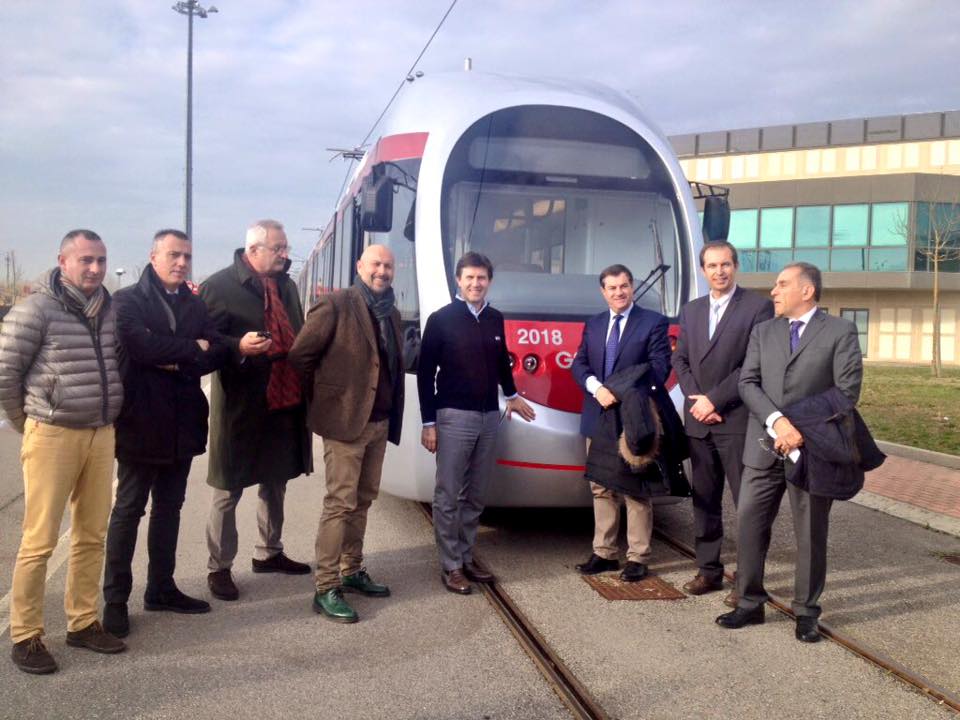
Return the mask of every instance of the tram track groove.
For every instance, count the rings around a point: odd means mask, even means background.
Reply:
[[[547,642],[500,584],[496,581],[492,583],[475,583],[481,592],[547,682],[574,717],[580,720],[613,720]],[[417,505],[432,526],[432,513],[429,504],[418,501]]]
[[[940,705],[948,707],[960,715],[960,696],[953,693],[937,685],[921,674],[914,671],[879,651],[841,632],[822,621],[818,621],[818,627],[821,634],[843,647],[849,652],[881,669]],[[654,535],[684,557],[695,560],[696,556],[694,549],[684,542],[673,537],[659,528],[654,528]],[[797,619],[788,601],[771,594],[768,604],[792,619]],[[734,580],[732,573],[725,572],[725,576],[730,582]]]

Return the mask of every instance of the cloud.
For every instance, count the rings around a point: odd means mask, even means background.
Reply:
[[[960,90],[948,57],[960,39],[960,4],[879,0],[858,3],[638,2],[551,0],[471,2],[460,0],[418,67],[427,73],[458,70],[469,55],[476,70],[597,80],[626,91],[668,133],[960,108]],[[183,223],[186,20],[164,4],[127,0],[49,1],[8,0],[0,5],[0,22],[7,38],[0,56],[0,196],[0,250],[14,249],[29,275],[52,264],[60,236],[70,227],[87,224],[105,235],[113,265],[142,266],[153,230]],[[351,147],[362,139],[448,7],[448,0],[413,3],[296,1],[240,3],[221,0],[219,13],[195,21],[194,229],[196,275],[206,275],[226,263],[249,221],[269,215],[285,221],[295,252],[305,256],[316,235],[299,228],[325,225],[347,168],[340,160],[330,164],[326,147]]]

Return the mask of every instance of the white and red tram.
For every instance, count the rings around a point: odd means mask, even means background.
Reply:
[[[539,80],[470,72],[420,77],[405,92],[383,124],[383,134],[362,161],[298,279],[305,308],[321,293],[351,284],[358,255],[371,243],[387,244],[396,256],[395,292],[404,327],[406,399],[402,445],[388,448],[381,489],[390,494],[425,501],[433,499],[435,460],[421,446],[415,371],[420,333],[430,313],[449,302],[455,293],[454,263],[467,249],[490,256],[496,270],[488,299],[504,315],[517,390],[536,408],[535,422],[504,421],[498,441],[496,472],[488,497],[489,506],[579,506],[591,503],[583,477],[584,445],[578,434],[581,393],[568,371],[587,317],[605,309],[598,285],[599,270],[618,261],[630,267],[638,282],[659,265],[669,266],[637,302],[675,319],[682,304],[700,294],[697,260],[702,234],[692,193],[668,141],[626,96],[598,84],[559,80]]]

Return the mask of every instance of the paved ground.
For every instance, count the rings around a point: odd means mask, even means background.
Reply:
[[[413,505],[386,496],[375,503],[369,524],[368,565],[375,577],[391,584],[395,595],[387,600],[358,599],[361,624],[340,627],[311,613],[309,578],[251,574],[249,567],[254,518],[250,498],[241,503],[241,548],[236,575],[244,596],[237,604],[215,601],[212,614],[194,617],[142,612],[139,599],[146,561],[141,542],[136,561],[130,652],[108,658],[64,646],[63,567],[51,574],[47,603],[49,644],[62,666],[59,675],[41,678],[26,676],[0,657],[0,717],[268,718],[317,714],[354,718],[566,718],[566,711],[483,599],[450,595],[439,586],[431,530]],[[951,717],[948,712],[832,643],[807,646],[793,640],[791,622],[771,611],[765,626],[725,632],[712,621],[723,610],[720,594],[674,601],[612,602],[601,599],[572,569],[590,551],[590,511],[490,512],[481,536],[481,550],[522,609],[612,715],[621,718],[800,718]],[[942,560],[943,554],[960,553],[960,539],[850,503],[839,503],[832,514],[830,563],[824,619],[952,691],[960,693],[959,567]],[[183,589],[206,597],[203,530],[209,500],[202,459],[194,469],[184,514],[178,575]],[[0,432],[0,598],[7,594],[21,515],[16,436]],[[290,484],[286,540],[291,557],[310,559],[323,481],[316,475]],[[789,596],[793,574],[789,508],[785,503],[770,553],[768,578],[771,591]],[[653,569],[677,587],[694,574],[692,563],[657,542]],[[687,503],[657,510],[657,525],[680,537],[690,538],[690,509]],[[927,481],[927,470],[907,475],[911,482]],[[6,607],[0,602],[0,628],[6,625]]]
[[[868,473],[864,489],[878,495],[960,520],[960,470],[890,455],[879,470]]]

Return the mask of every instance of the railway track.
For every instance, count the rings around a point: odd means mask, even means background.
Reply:
[[[507,626],[510,631],[552,688],[576,719],[609,720],[611,717],[576,677],[559,656],[549,645],[504,589],[497,582],[488,584],[478,583],[476,585]],[[822,634],[858,657],[876,666],[933,701],[960,714],[960,697],[945,689],[895,660],[821,621],[818,626]],[[682,556],[695,560],[695,552],[691,546],[659,529],[654,529],[655,536]],[[771,596],[769,604],[787,616],[794,618],[789,602],[776,596]],[[426,503],[417,503],[428,522],[432,522],[430,506]]]

